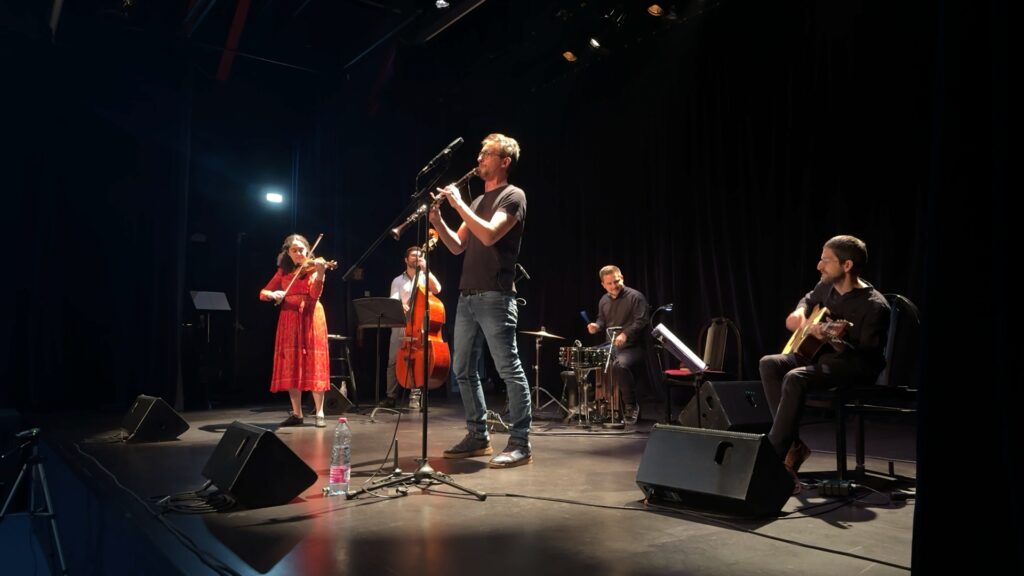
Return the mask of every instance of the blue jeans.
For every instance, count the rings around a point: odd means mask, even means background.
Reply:
[[[485,338],[496,368],[506,385],[510,415],[510,444],[527,445],[532,418],[530,388],[517,349],[516,335],[518,311],[514,293],[488,291],[477,294],[460,296],[455,320],[453,365],[465,410],[468,431],[473,437],[488,438],[486,422],[486,405],[478,368]]]

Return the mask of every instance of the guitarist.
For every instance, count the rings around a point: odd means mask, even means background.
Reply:
[[[854,385],[871,385],[885,366],[883,354],[889,326],[890,310],[884,296],[859,276],[867,260],[866,244],[859,239],[845,234],[831,238],[825,243],[817,268],[821,275],[819,283],[801,299],[796,308],[786,319],[786,328],[794,332],[804,327],[810,310],[817,305],[829,309],[828,322],[811,325],[807,331],[809,335],[827,343],[812,357],[808,358],[795,353],[768,355],[760,359],[760,375],[773,420],[768,438],[794,479],[794,495],[802,490],[796,473],[811,451],[799,438],[799,424],[807,391]]]

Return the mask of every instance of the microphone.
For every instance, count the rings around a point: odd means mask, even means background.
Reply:
[[[531,278],[530,276],[522,265],[516,262],[515,266],[517,270],[521,273],[526,280],[530,280]]]
[[[433,158],[421,169],[420,174],[427,172],[437,166],[441,161],[449,156],[464,143],[463,137],[459,137],[453,141]]]
[[[32,428],[17,433],[14,438],[20,439],[35,438],[40,432],[40,428]]]

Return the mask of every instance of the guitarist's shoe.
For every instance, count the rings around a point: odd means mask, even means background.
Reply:
[[[811,452],[810,448],[799,439],[795,439],[787,453],[784,461],[786,466],[794,472],[797,472],[805,461],[809,458]]]

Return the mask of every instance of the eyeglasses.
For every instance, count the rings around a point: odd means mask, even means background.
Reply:
[[[838,262],[838,258],[825,257],[821,257],[819,260],[820,262],[825,263],[834,262]]]
[[[478,159],[484,158],[490,156],[494,156],[501,157],[501,153],[493,151],[483,150],[478,155]]]

